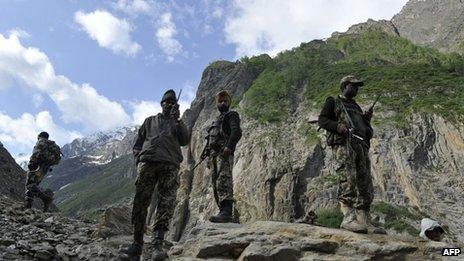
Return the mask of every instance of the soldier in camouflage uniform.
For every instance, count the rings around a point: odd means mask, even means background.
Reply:
[[[158,201],[154,223],[154,251],[152,255],[152,260],[163,260],[167,258],[167,254],[164,248],[164,236],[169,227],[176,203],[176,195],[179,182],[178,171],[183,158],[180,147],[188,144],[189,140],[189,136],[188,131],[184,123],[179,119],[180,115],[179,108],[175,92],[169,89],[164,95],[161,102],[162,109],[162,113],[147,118],[139,129],[133,151],[137,163],[138,176],[136,182],[136,191],[133,203],[132,218],[132,222],[134,229],[134,241],[121,259],[139,260],[142,252],[143,238],[146,224],[147,213],[147,209],[150,204],[155,186],[158,188]]]
[[[35,197],[40,198],[43,202],[44,208],[44,212],[47,212],[53,201],[53,192],[49,189],[43,190],[38,186],[48,172],[51,171],[51,166],[58,164],[61,158],[61,152],[59,146],[53,141],[49,140],[49,134],[46,132],[41,132],[38,136],[38,140],[34,148],[28,164],[28,168],[26,184],[26,193],[25,199],[26,201],[25,208],[31,208]]]
[[[233,193],[233,182],[232,171],[234,159],[234,153],[236,145],[240,139],[242,134],[240,126],[240,118],[237,112],[229,110],[231,99],[229,95],[226,91],[222,91],[217,94],[216,99],[217,107],[220,113],[208,131],[209,139],[209,144],[211,151],[211,156],[209,160],[208,165],[211,170],[213,189],[215,200],[219,208],[219,214],[212,216],[208,219],[212,222],[224,223],[233,221],[232,213],[234,200]]]
[[[369,224],[369,211],[373,198],[373,187],[370,169],[369,149],[373,131],[370,122],[373,113],[372,108],[364,113],[353,98],[357,95],[358,88],[364,85],[362,81],[353,76],[349,75],[344,77],[341,81],[341,90],[342,94],[335,98],[331,97],[327,98],[326,102],[319,117],[319,125],[329,133],[328,138],[328,145],[332,147],[335,161],[335,171],[339,179],[338,197],[344,217],[341,224],[341,228],[360,233],[367,233],[367,229]]]

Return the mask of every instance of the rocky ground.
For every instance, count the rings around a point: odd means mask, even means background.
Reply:
[[[178,243],[174,243],[169,251],[171,260],[320,260],[441,260],[441,249],[450,245],[446,243],[429,242],[416,238],[403,236],[361,235],[341,230],[301,224],[267,221],[260,221],[248,224],[220,224],[204,223],[195,227]],[[130,241],[130,235],[113,235],[108,238],[102,238],[101,225],[83,221],[66,218],[56,213],[44,213],[35,209],[24,210],[21,203],[5,197],[0,197],[0,260],[115,260],[120,249]],[[147,261],[151,251],[150,244],[146,244],[144,256]],[[146,237],[146,242],[150,242],[150,238]],[[107,224],[106,229],[111,227]],[[116,232],[117,227],[113,226]]]
[[[440,242],[431,242],[410,237],[406,237],[378,235],[362,235],[338,229],[333,229],[309,225],[267,221],[260,221],[246,225],[232,224],[219,224],[206,223],[193,229],[190,234],[182,244],[172,247],[169,254],[173,260],[190,260],[193,256],[197,259],[255,260],[277,260],[281,261],[290,260],[441,260],[441,250],[448,245]]]
[[[107,240],[91,237],[97,226],[94,224],[62,217],[56,213],[43,213],[39,210],[35,209],[24,210],[21,203],[12,200],[6,197],[0,197],[0,260],[110,260],[114,258],[117,251],[117,246],[108,244]]]

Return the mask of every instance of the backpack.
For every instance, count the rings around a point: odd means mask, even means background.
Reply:
[[[341,104],[342,102],[338,96],[333,98],[335,103],[335,107],[334,109],[336,117],[339,121],[343,117],[344,120],[346,116],[342,108],[343,105]],[[326,131],[326,137],[327,145],[331,147],[332,147],[337,144],[336,142],[338,134],[332,132]]]
[[[217,118],[208,129],[207,132],[208,132],[209,144],[210,148],[216,152],[220,152],[224,148],[227,138],[227,137],[223,130],[223,123],[224,119],[229,112],[228,112],[218,116]]]
[[[50,165],[56,165],[60,162],[61,158],[61,152],[60,148],[54,141],[48,140],[46,142],[46,148],[43,152],[43,161]]]

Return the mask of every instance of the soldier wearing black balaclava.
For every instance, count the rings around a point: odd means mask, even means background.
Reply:
[[[235,111],[229,110],[231,102],[230,95],[225,91],[221,91],[216,96],[216,104],[220,113],[208,131],[211,154],[208,165],[211,170],[212,183],[215,200],[218,206],[219,210],[218,214],[210,217],[209,221],[221,223],[233,222],[233,205],[234,201],[233,190],[233,179],[232,172],[234,161],[234,154],[236,146],[242,135],[239,114]]]
[[[138,174],[136,182],[136,191],[133,203],[132,218],[132,222],[134,229],[134,242],[126,251],[126,256],[123,256],[122,260],[139,260],[142,252],[143,242],[143,237],[146,224],[147,210],[152,198],[155,186],[157,186],[158,200],[153,228],[154,234],[152,260],[165,260],[167,257],[167,253],[164,247],[164,236],[169,227],[169,223],[172,218],[176,202],[176,195],[179,184],[179,166],[183,159],[181,151],[181,146],[187,145],[189,141],[189,136],[188,131],[184,123],[179,119],[180,115],[178,102],[174,90],[168,90],[163,96],[161,101],[162,113],[146,118],[139,130],[133,150],[134,157],[136,158]]]

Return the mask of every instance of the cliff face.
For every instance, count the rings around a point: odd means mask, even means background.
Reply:
[[[26,175],[24,170],[17,164],[8,151],[7,151],[0,142],[0,195],[2,195],[17,199],[23,199],[24,197],[25,185]]]
[[[401,12],[393,17],[392,21],[401,36],[406,38],[417,44],[433,47],[445,52],[457,51],[462,52],[462,44],[464,40],[464,3],[460,0],[449,0],[445,1],[437,0],[410,0],[403,8]]]
[[[233,171],[236,215],[243,224],[259,220],[295,221],[311,210],[319,211],[337,207],[337,194],[336,177],[330,174],[333,168],[331,149],[326,147],[324,133],[316,132],[317,126],[310,126],[306,121],[316,118],[321,108],[317,100],[337,93],[336,83],[342,75],[353,72],[370,79],[371,89],[365,89],[370,95],[360,93],[361,105],[367,107],[372,101],[376,90],[386,93],[376,110],[373,127],[375,132],[370,151],[375,191],[375,201],[393,205],[404,206],[420,214],[409,224],[418,230],[420,218],[429,216],[448,226],[449,236],[454,240],[464,241],[463,201],[464,191],[464,126],[461,121],[452,120],[438,110],[428,110],[426,105],[422,108],[411,106],[411,98],[420,99],[421,89],[440,89],[440,92],[461,93],[460,87],[442,85],[436,82],[425,82],[417,90],[405,83],[409,81],[405,76],[412,77],[405,69],[397,76],[383,76],[392,66],[402,68],[403,55],[388,58],[386,54],[376,54],[376,58],[369,58],[369,53],[361,57],[367,65],[372,65],[382,72],[375,76],[355,63],[340,71],[339,67],[356,55],[355,43],[341,44],[347,39],[338,39],[340,34],[324,43],[315,41],[278,56],[275,63],[265,70],[252,70],[258,68],[249,62],[221,63],[213,64],[206,69],[191,110],[186,112],[184,119],[192,129],[190,148],[184,150],[185,160],[182,165],[181,187],[178,194],[178,204],[171,232],[174,239],[179,239],[185,233],[217,211],[214,201],[209,172],[204,164],[200,165],[193,174],[190,170],[200,157],[204,142],[205,129],[218,113],[213,102],[214,94],[223,88],[233,94],[234,99],[242,100],[235,109],[241,113],[243,134],[236,151]],[[275,74],[280,74],[279,59],[286,61],[285,71],[291,64],[284,55],[299,57],[300,52],[313,54],[320,51],[333,69],[331,82],[321,82],[322,86],[315,86],[312,77],[291,84],[277,103],[280,107],[274,114],[283,113],[279,121],[263,121],[250,112],[260,100],[268,100],[271,94],[259,93],[256,101],[250,95],[271,70],[276,70]],[[404,88],[411,88],[403,95],[397,96],[398,86],[391,90],[384,90],[389,82],[379,83],[374,82],[387,77],[399,77]],[[385,36],[382,32],[381,41],[397,41],[395,36]],[[363,30],[355,32],[362,43],[366,42]],[[336,39],[337,51],[329,51],[332,39]],[[458,109],[451,108],[450,114],[462,117]],[[394,110],[391,106],[401,98],[401,105]],[[319,89],[317,96],[310,96],[314,89]],[[414,67],[416,63],[408,61],[409,67]],[[432,90],[427,97],[436,97]],[[331,67],[324,67],[327,73],[331,72]],[[262,104],[269,107],[272,100]],[[439,101],[432,106],[440,108]],[[326,75],[316,74],[320,79]],[[267,113],[261,109],[261,115]]]

